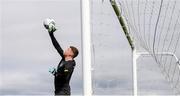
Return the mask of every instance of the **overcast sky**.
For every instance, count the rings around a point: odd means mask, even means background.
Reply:
[[[56,67],[59,62],[61,58],[60,57],[54,48],[47,33],[42,24],[43,20],[48,17],[53,18],[56,22],[58,30],[55,32],[55,36],[64,50],[66,48],[70,45],[78,46],[80,52],[79,56],[75,59],[77,63],[71,81],[71,86],[72,94],[82,94],[83,90],[82,87],[83,83],[82,76],[82,66],[81,35],[80,0],[1,0],[1,19],[1,27],[0,25],[1,33],[1,51],[0,74],[1,78],[0,87],[0,94],[6,95],[35,94],[40,94],[49,95],[53,94],[54,89],[53,80],[53,76],[47,71],[51,67]],[[91,8],[92,26],[91,28],[92,32],[92,44],[93,62],[92,67],[94,68],[93,75],[93,90],[94,94],[103,94],[107,95],[114,94],[118,95],[119,94],[132,94],[132,71],[131,50],[126,39],[120,27],[116,17],[109,2],[107,0],[102,4],[101,0],[97,1],[93,0]],[[138,77],[139,89],[142,94],[173,94],[170,86],[161,73],[158,66],[151,58],[145,58],[138,66],[139,70],[138,73]],[[142,65],[145,63],[146,65]]]

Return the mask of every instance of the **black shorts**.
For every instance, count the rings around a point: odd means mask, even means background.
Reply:
[[[56,89],[55,92],[55,96],[70,96],[71,94],[71,92],[70,87],[64,87],[66,88]]]

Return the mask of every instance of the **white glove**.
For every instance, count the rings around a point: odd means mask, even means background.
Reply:
[[[56,68],[52,67],[54,68],[49,68],[49,72],[54,75],[55,75],[56,71]]]

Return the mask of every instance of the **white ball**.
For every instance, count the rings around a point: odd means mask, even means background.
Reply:
[[[49,29],[49,27],[51,24],[55,26],[55,21],[53,19],[49,18],[48,18],[44,20],[43,24],[46,29]]]

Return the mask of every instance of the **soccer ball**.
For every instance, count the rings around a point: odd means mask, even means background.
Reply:
[[[43,24],[45,28],[49,31],[55,31],[56,30],[55,25],[55,21],[53,19],[49,18],[48,18],[44,20]]]

